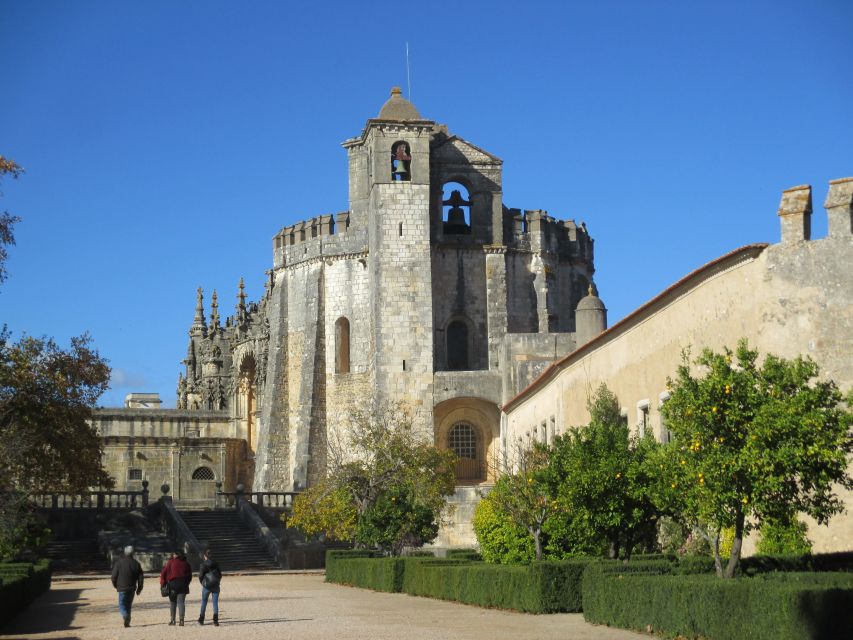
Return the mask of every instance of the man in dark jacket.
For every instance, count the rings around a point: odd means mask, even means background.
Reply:
[[[141,566],[132,556],[133,546],[125,546],[124,551],[124,556],[115,562],[112,569],[112,583],[118,594],[118,602],[119,610],[124,622],[124,627],[130,627],[131,612],[134,596],[140,594],[143,588],[144,576]]]

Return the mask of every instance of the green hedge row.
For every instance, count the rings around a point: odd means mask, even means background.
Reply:
[[[42,560],[34,565],[30,563],[0,563],[0,625],[3,625],[32,602],[36,597],[50,588],[51,579],[50,564],[49,560]]]
[[[480,562],[463,562],[453,565],[446,561],[442,563],[423,563],[407,566],[404,580],[404,591],[409,594],[456,601],[486,607],[509,609],[531,613],[576,612],[581,611],[581,591],[582,577],[589,560],[571,560],[558,562],[540,562],[525,566],[488,564]]]
[[[853,552],[838,552],[810,555],[757,555],[741,559],[740,568],[745,575],[752,575],[774,571],[793,572],[853,572]]]
[[[668,637],[680,635],[690,638],[701,636],[718,640],[735,640],[747,637],[756,640],[795,640],[845,637],[853,625],[853,574],[837,572],[817,573],[770,573],[751,578],[721,580],[713,575],[649,575],[607,572],[598,567],[590,567],[583,579],[583,610],[585,619],[590,622],[656,633]]]
[[[338,555],[326,555],[326,581],[389,592],[404,592],[411,595],[431,597],[487,607],[494,607],[534,613],[561,612],[576,612],[581,610],[581,586],[584,569],[593,560],[587,559],[535,563],[527,566],[495,565],[468,560],[464,556],[444,559],[421,557],[387,558],[373,558]]]
[[[482,557],[480,553],[473,549],[448,549],[446,556],[449,559],[462,559],[474,561],[482,561]]]

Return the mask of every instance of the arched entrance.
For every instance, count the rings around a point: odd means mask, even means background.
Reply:
[[[436,444],[439,448],[452,450],[457,456],[456,476],[458,485],[471,485],[494,481],[495,476],[500,424],[500,411],[494,403],[478,398],[455,398],[441,403],[434,408],[434,421]]]

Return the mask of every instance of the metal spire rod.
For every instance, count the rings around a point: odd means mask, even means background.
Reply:
[[[407,80],[408,98],[410,102],[412,100],[411,89],[410,69],[409,60],[409,44],[410,43],[406,42],[406,62]]]

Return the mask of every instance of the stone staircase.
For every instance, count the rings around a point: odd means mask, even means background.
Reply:
[[[233,572],[263,570],[280,568],[255,538],[252,531],[243,521],[235,510],[180,510],[179,514],[189,528],[202,545],[211,548],[214,558],[218,561],[223,572]]]
[[[82,573],[109,574],[111,569],[110,562],[102,551],[100,551],[97,539],[92,539],[51,541],[45,546],[44,555],[52,560],[52,566],[55,572],[64,573]]]

